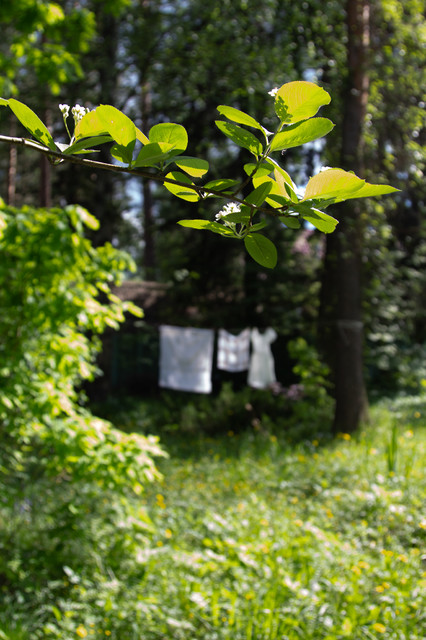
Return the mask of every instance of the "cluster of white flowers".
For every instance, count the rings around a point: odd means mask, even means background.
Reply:
[[[71,110],[75,123],[75,124],[84,117],[85,114],[90,112],[90,109],[86,108],[83,107],[78,104],[76,104]]]
[[[234,202],[229,202],[231,203],[226,204],[221,211],[217,213],[215,217],[217,221],[227,216],[232,213],[236,213],[240,212],[241,208],[242,207],[238,204]]]
[[[274,88],[267,93],[273,97],[275,97],[278,92],[279,88],[277,87]]]
[[[71,112],[73,116],[75,124],[81,120],[86,114],[90,112],[90,109],[77,104],[71,108]],[[65,120],[68,118],[70,111],[70,106],[66,104],[59,104],[59,108]]]

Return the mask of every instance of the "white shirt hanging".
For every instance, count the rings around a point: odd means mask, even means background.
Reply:
[[[277,334],[274,329],[268,328],[262,335],[256,327],[251,332],[252,355],[251,356],[248,377],[248,384],[252,387],[262,389],[277,381],[276,380],[274,359],[271,349],[271,344],[277,339]]]
[[[247,370],[249,367],[250,343],[250,329],[245,329],[236,336],[221,328],[218,333],[218,342],[217,365],[218,369],[233,372],[239,372]]]
[[[212,370],[214,335],[213,330],[176,327],[163,324],[160,328],[160,348],[159,385],[163,387],[178,390],[202,393],[210,393],[212,389],[212,382],[211,378]]]

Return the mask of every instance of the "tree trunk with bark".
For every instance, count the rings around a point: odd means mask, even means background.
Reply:
[[[351,200],[339,206],[338,212],[339,224],[335,232],[327,237],[321,297],[321,319],[323,343],[333,376],[335,403],[334,432],[354,432],[368,413],[368,404],[363,371],[362,273],[363,226],[361,201]],[[363,153],[363,127],[368,99],[369,82],[367,69],[370,29],[370,0],[347,0],[346,8],[347,30],[347,77],[342,96],[343,115],[342,126],[342,141],[340,161],[342,168],[353,171],[362,178],[364,172]]]

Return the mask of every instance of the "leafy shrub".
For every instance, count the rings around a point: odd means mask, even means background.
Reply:
[[[125,570],[128,579],[141,574],[141,564],[137,559],[150,531],[150,524],[139,497],[146,483],[159,477],[152,456],[164,455],[156,437],[121,433],[108,422],[95,417],[85,407],[80,384],[96,375],[95,357],[100,345],[98,335],[108,326],[117,329],[126,311],[140,313],[136,307],[122,302],[111,293],[110,286],[134,268],[130,257],[108,245],[95,249],[83,234],[84,226],[94,227],[98,223],[81,206],[50,210],[27,208],[16,210],[2,205],[0,209],[1,234],[0,291],[0,416],[1,434],[0,467],[0,624],[3,618],[14,628],[14,622],[31,612],[34,629],[28,629],[32,638],[46,637],[40,630],[53,619],[62,617],[56,602],[64,600],[70,618],[74,619],[78,606],[75,585],[84,590],[89,583],[97,588],[110,581],[115,573]]]

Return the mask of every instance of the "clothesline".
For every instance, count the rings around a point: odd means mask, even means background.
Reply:
[[[214,345],[214,331],[210,329],[198,329],[166,325],[160,325],[160,350],[159,385],[164,388],[202,393],[211,394]],[[274,360],[270,345],[278,338],[274,329],[268,327],[263,334],[256,328],[250,329],[246,328],[236,336],[223,329],[218,330],[217,355],[217,367],[225,371],[234,372],[248,371],[247,383],[252,387],[260,389],[265,388],[276,381]]]

